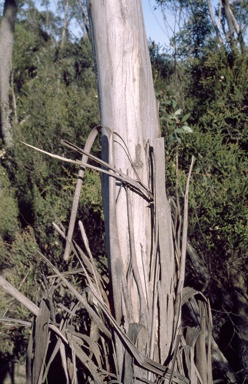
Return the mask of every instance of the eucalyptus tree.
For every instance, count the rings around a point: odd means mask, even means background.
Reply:
[[[4,6],[3,13],[0,24],[0,60],[1,64],[0,69],[0,131],[2,140],[6,147],[11,147],[13,143],[12,131],[10,119],[9,97],[10,83],[10,78],[12,59],[12,54],[14,38],[14,32],[17,12],[19,0],[5,0]]]
[[[91,0],[89,4],[93,50],[95,54],[101,116],[103,156],[106,171],[109,167],[110,175],[103,177],[103,198],[112,308],[116,323],[123,329],[124,337],[120,331],[114,333],[118,380],[124,383],[131,383],[135,378],[139,381],[157,382],[162,375],[165,381],[186,382],[200,376],[204,383],[211,383],[210,341],[207,354],[203,329],[208,329],[207,324],[200,326],[200,337],[196,336],[197,342],[184,349],[184,336],[181,332],[181,312],[185,297],[184,281],[187,228],[187,191],[185,203],[185,220],[183,226],[183,239],[175,251],[173,243],[171,213],[165,189],[165,169],[164,142],[161,137],[149,56],[143,20],[141,4],[140,0],[128,0],[124,2]],[[187,368],[183,368],[183,357],[178,353],[180,344],[186,354]],[[195,362],[192,354],[190,359],[188,352],[192,353],[197,343],[198,355]],[[189,370],[189,360],[192,365]]]
[[[205,46],[209,46],[210,41],[215,40],[220,45],[233,52],[238,48],[243,52],[244,46],[244,39],[247,27],[247,12],[246,5],[241,1],[235,1],[231,2],[227,0],[216,2],[209,0],[199,0],[189,1],[179,0],[175,1],[169,0],[156,0],[157,5],[162,9],[166,20],[166,13],[169,8],[174,16],[176,27],[172,39],[174,46],[176,42],[179,49],[183,48],[188,50],[189,54],[191,49],[194,55],[199,52]]]

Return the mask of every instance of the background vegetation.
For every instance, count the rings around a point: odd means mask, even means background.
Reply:
[[[219,44],[204,1],[187,2],[173,2],[185,10],[185,19],[177,33],[171,38],[176,50],[167,52],[150,41],[149,46],[163,134],[165,138],[167,191],[170,197],[175,226],[179,226],[188,169],[192,154],[196,159],[190,186],[189,243],[196,251],[200,270],[191,254],[188,258],[187,281],[189,285],[204,292],[211,302],[213,314],[214,334],[223,353],[240,381],[245,382],[248,372],[248,363],[241,355],[247,344],[243,319],[248,309],[247,297],[248,187],[248,159],[247,155],[248,123],[247,117],[248,103],[248,55],[245,37],[242,46],[238,37]],[[41,9],[33,1],[21,3],[16,26],[10,92],[14,148],[7,150],[1,145],[0,162],[0,266],[5,277],[36,303],[40,300],[45,282],[45,271],[37,252],[38,248],[56,265],[60,266],[64,245],[52,225],[53,220],[67,228],[77,174],[77,170],[71,165],[63,164],[24,147],[22,141],[59,155],[75,158],[74,154],[60,144],[60,140],[65,139],[83,148],[88,134],[93,127],[99,123],[98,103],[91,46],[86,32],[79,38],[73,36],[71,25],[79,14],[77,4],[70,3],[68,14],[64,2],[58,3],[58,9],[52,11],[47,2]],[[102,214],[100,176],[92,171],[87,171],[78,216],[84,222],[94,256],[101,264],[104,272],[104,232]],[[26,328],[0,324],[0,360],[4,362],[22,357],[25,350],[28,332]],[[4,294],[0,301],[1,317],[5,316],[30,320],[30,314]],[[243,21],[247,15],[247,5],[234,2],[233,12]],[[157,1],[158,5],[164,9],[174,5],[169,1]],[[100,155],[100,143],[94,146],[94,154]],[[219,368],[215,372],[216,378],[224,377]],[[81,26],[85,26],[85,19],[80,16]]]

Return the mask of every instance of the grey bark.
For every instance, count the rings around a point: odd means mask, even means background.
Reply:
[[[68,28],[68,24],[69,24],[68,20],[69,4],[68,0],[67,0],[65,4],[64,14],[63,27],[61,37],[61,41],[60,48],[61,52],[63,51],[65,43],[67,30]]]
[[[233,51],[234,51],[236,47],[238,42],[240,43],[241,50],[243,50],[243,43],[244,45],[241,29],[234,15],[230,6],[230,1],[228,0],[222,0],[222,1],[224,12],[228,27],[228,43],[229,43],[232,50]],[[235,38],[235,31],[237,35],[237,38]]]
[[[91,0],[89,4],[93,45],[95,53],[100,105],[102,131],[103,159],[122,172],[138,182],[147,193],[146,198],[113,178],[103,178],[103,194],[107,248],[113,300],[113,312],[118,323],[123,325],[127,334],[131,334],[132,329],[143,329],[142,338],[138,333],[136,343],[151,359],[155,358],[163,364],[171,351],[173,330],[174,304],[174,260],[169,205],[165,195],[164,174],[164,147],[163,140],[159,139],[160,133],[150,60],[144,26],[141,1],[137,0],[115,1]],[[133,372],[132,359],[128,358],[116,336],[116,348],[120,379],[124,383],[130,383],[130,378],[136,375],[146,377],[146,373]],[[149,194],[153,188],[151,178],[152,167],[156,170],[159,180],[154,176],[155,183],[162,185],[160,190],[153,192],[159,207],[156,211],[156,226],[152,218],[153,203],[149,202]],[[153,161],[150,151],[154,150]]]
[[[144,185],[148,187],[149,177],[147,159],[145,148],[148,141],[153,141],[159,134],[159,129],[149,56],[143,22],[141,5],[139,0],[129,0],[125,2],[110,1],[90,1],[90,5],[92,21],[97,69],[101,116],[101,123],[103,127],[103,158],[123,172],[136,179],[137,175]],[[110,240],[109,248],[116,246],[116,253],[111,255],[112,278],[117,280],[114,284],[117,294],[121,293],[120,287],[122,276],[127,273],[130,260],[130,246],[127,209],[127,198],[125,190],[122,185],[117,184],[112,180],[107,180],[103,190],[108,233],[107,236]],[[141,258],[141,243],[145,255],[149,256],[150,241],[149,214],[148,203],[134,194],[129,201],[133,216],[132,221],[137,230],[135,252],[140,255],[138,263],[141,271],[143,268]],[[116,318],[119,323],[123,314],[123,304],[116,298],[115,305]],[[138,302],[132,304],[135,309],[130,315],[132,322],[140,322]],[[149,260],[145,260],[145,267],[149,268]],[[131,298],[137,301],[137,294]],[[118,206],[114,207],[116,201]]]
[[[210,0],[207,0],[208,4],[209,11],[211,20],[217,36],[218,40],[220,44],[224,44],[223,43],[219,29],[219,28],[216,22],[213,11],[212,7],[211,2]]]
[[[0,60],[1,64],[0,69],[0,132],[3,142],[6,147],[10,147],[13,145],[13,141],[12,130],[10,120],[9,95],[10,85],[10,78],[12,59],[12,55],[14,36],[14,32],[16,17],[18,6],[19,0],[5,0],[4,6],[4,10],[0,26]]]

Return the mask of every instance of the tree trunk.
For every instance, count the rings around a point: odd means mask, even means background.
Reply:
[[[212,7],[211,2],[211,0],[208,0],[208,7],[211,20],[216,33],[216,35],[220,44],[223,45],[223,43],[220,32],[219,28],[216,22]]]
[[[231,48],[233,52],[234,53],[237,48],[237,45],[239,42],[240,46],[242,52],[244,48],[244,43],[240,26],[237,21],[231,9],[229,0],[224,0],[222,1],[225,17],[227,22],[228,28],[229,33],[227,41],[230,45]],[[234,35],[236,31],[237,37],[236,39]]]
[[[169,356],[173,335],[174,297],[174,255],[172,242],[171,219],[169,205],[165,195],[164,148],[163,139],[160,139],[160,131],[151,68],[140,0],[115,1],[91,0],[89,4],[99,90],[102,132],[103,159],[127,176],[127,182],[121,182],[108,176],[103,178],[103,195],[107,249],[111,281],[113,312],[118,324],[122,324],[129,338],[148,356],[163,364]],[[131,383],[134,374],[129,359],[116,336],[116,342],[119,376],[124,383]],[[154,198],[158,200],[161,209],[154,213]],[[130,187],[128,177],[136,181],[137,187]],[[159,224],[163,226],[163,237],[158,231]],[[159,187],[156,194],[154,179]]]
[[[184,288],[189,180],[193,165],[193,160],[190,168],[185,195],[184,217],[182,239],[174,252],[170,209],[165,190],[165,164],[164,141],[160,136],[160,132],[152,76],[151,68],[140,0],[90,0],[88,4],[90,19],[92,40],[96,63],[102,130],[102,155],[107,168],[113,176],[106,175],[102,181],[106,239],[110,278],[110,294],[112,301],[112,312],[117,323],[113,329],[115,357],[115,373],[119,381],[125,384],[136,382],[159,382],[162,375],[162,381],[168,383],[196,383],[211,384],[212,378],[210,350],[211,330],[211,317],[208,304],[205,298],[193,289]],[[195,295],[200,302],[199,325],[184,332],[181,321],[182,306]]]
[[[248,329],[247,325],[248,321],[248,298],[247,291],[246,274],[241,272],[232,275],[232,281],[235,300],[235,314],[234,321],[236,328],[238,344],[238,351],[240,359],[240,370],[239,374],[242,382],[245,382],[248,376]]]
[[[13,144],[12,131],[10,121],[9,98],[10,81],[10,77],[12,60],[12,54],[14,34],[14,30],[18,5],[19,0],[5,0],[3,16],[1,21],[0,28],[0,60],[1,64],[0,69],[0,127],[1,137],[5,146],[10,148]]]
[[[69,6],[69,2],[70,1],[66,0],[65,4],[64,15],[63,25],[61,37],[60,51],[62,52],[64,48],[68,26],[68,18]]]

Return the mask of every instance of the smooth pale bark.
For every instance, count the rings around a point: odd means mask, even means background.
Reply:
[[[69,5],[69,1],[67,0],[65,4],[64,14],[63,27],[61,37],[60,50],[63,51],[65,43],[67,30],[68,28],[69,21],[68,18]]]
[[[228,28],[228,34],[226,34],[226,38],[228,43],[229,43],[232,50],[234,52],[237,47],[237,41],[238,43],[239,41],[241,50],[243,50],[244,46],[244,45],[241,28],[236,19],[232,11],[229,0],[222,0],[222,5],[224,10],[224,14],[227,22]],[[237,37],[237,38],[234,37],[236,31]]]
[[[219,28],[216,22],[213,10],[211,3],[211,0],[208,0],[208,5],[210,17],[214,28],[216,33],[216,35],[220,44],[224,44],[223,43],[220,32]]]
[[[130,339],[138,345],[143,353],[164,363],[172,349],[174,290],[174,258],[172,241],[169,205],[165,195],[164,174],[164,146],[160,134],[159,124],[149,55],[140,0],[93,0],[88,2],[96,64],[100,103],[103,151],[103,159],[119,170],[137,181],[148,190],[152,191],[154,197],[157,202],[156,209],[154,202],[129,188],[128,184],[122,183],[113,178],[103,177],[103,192],[106,238],[113,299],[113,312],[118,323],[123,325]],[[129,383],[133,373],[130,367],[132,359],[127,357],[117,338],[116,344],[119,373],[123,382]],[[155,184],[161,189],[156,191]]]
[[[16,17],[18,6],[19,0],[5,0],[3,16],[1,20],[0,29],[0,60],[1,64],[0,67],[0,127],[1,137],[6,147],[10,147],[13,145],[13,141],[12,132],[9,115],[10,115],[9,106],[10,72],[11,74],[12,57],[12,53],[14,36],[14,32]]]
[[[148,140],[153,141],[159,134],[159,126],[146,38],[143,23],[143,17],[140,1],[121,1],[109,0],[107,1],[91,1],[90,6],[93,23],[94,45],[96,58],[101,114],[101,123],[103,127],[104,156],[113,166],[137,180],[133,166],[142,182],[149,188],[149,176],[145,148]],[[110,180],[110,191],[104,190],[107,199],[105,207],[109,227],[113,227],[107,236],[112,240],[113,230],[117,237],[114,242],[119,242],[119,251],[121,255],[113,254],[110,261],[112,272],[113,285],[117,287],[119,292],[113,292],[121,297],[122,293],[121,285],[122,276],[126,276],[130,263],[130,245],[127,209],[127,194],[124,187],[120,183]],[[129,204],[131,208],[131,222],[135,229],[135,250],[139,271],[149,271],[149,262],[151,245],[150,226],[150,210],[148,202],[133,192]],[[128,317],[131,322],[140,322],[138,292],[130,296],[132,310]],[[123,303],[117,298],[114,304],[116,318],[119,323],[123,315]],[[106,128],[118,133],[120,137],[112,135]],[[133,165],[131,165],[125,145],[127,146]],[[145,285],[143,274],[141,273],[142,285],[143,289]],[[114,137],[108,137],[109,133]],[[104,188],[108,188],[107,182]],[[112,224],[116,219],[116,223]]]

